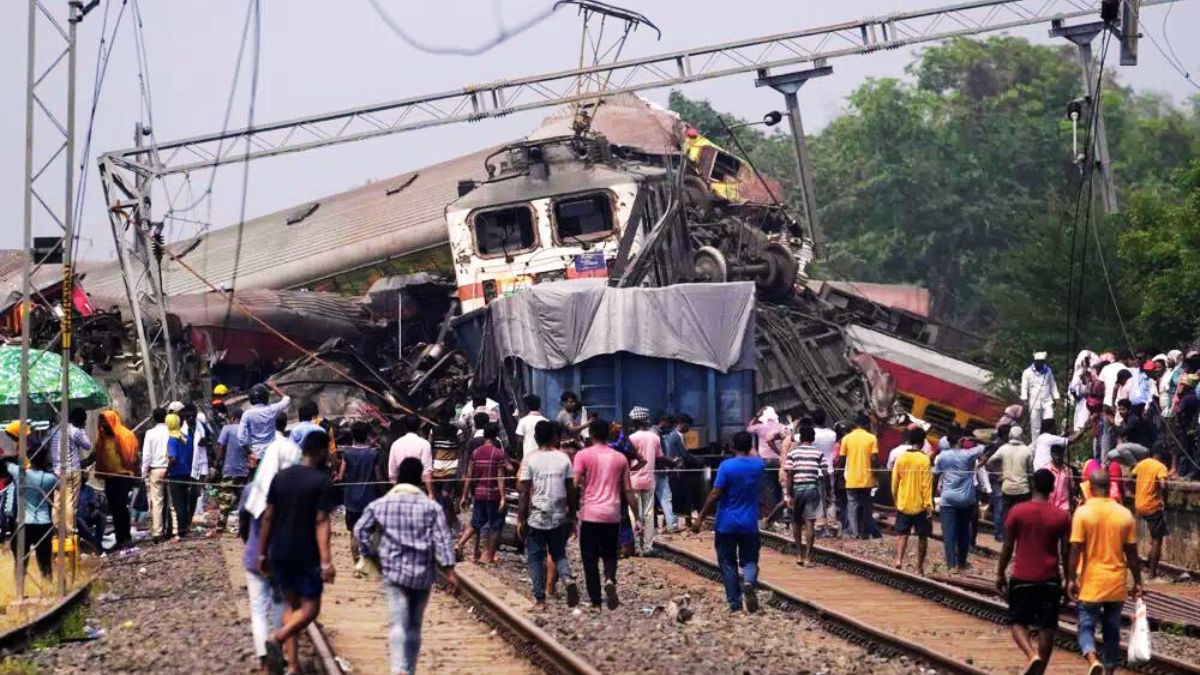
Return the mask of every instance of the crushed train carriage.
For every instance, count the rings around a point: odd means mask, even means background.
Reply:
[[[451,345],[444,319],[458,312],[470,315],[492,300],[547,281],[602,277],[616,287],[651,287],[693,282],[752,281],[755,287],[756,403],[791,412],[820,405],[837,417],[868,406],[887,418],[898,405],[919,416],[929,410],[935,431],[952,421],[967,425],[993,419],[996,407],[987,391],[988,373],[938,351],[939,346],[961,347],[963,335],[937,323],[914,307],[857,287],[808,279],[812,239],[776,200],[782,187],[686,125],[678,116],[633,95],[608,96],[590,115],[588,130],[577,132],[572,108],[551,116],[524,141],[472,154],[247,222],[242,235],[251,244],[288,234],[275,250],[255,245],[238,271],[227,254],[236,228],[224,228],[168,247],[221,287],[238,275],[238,294],[255,287],[280,291],[278,308],[264,314],[266,326],[249,322],[219,292],[172,308],[172,332],[178,345],[192,351],[189,372],[249,377],[299,355],[294,348],[257,350],[238,360],[222,345],[276,329],[309,350],[321,344],[288,326],[315,311],[323,322],[338,317],[350,342],[337,349],[356,349],[388,384],[386,397],[405,407],[437,404],[447,396],[439,372],[461,385],[467,344]],[[173,298],[205,289],[194,276],[164,256],[163,285]],[[118,296],[119,266],[98,264],[88,271],[87,286],[101,297]],[[418,269],[434,272],[414,285],[407,274],[386,301],[372,300],[368,288],[393,283],[385,277]],[[863,339],[871,334],[903,341],[907,362],[874,358],[880,339]],[[318,301],[321,292],[365,297],[359,306]],[[316,239],[322,240],[320,261],[311,256]],[[136,364],[132,339],[123,356]],[[948,382],[960,395],[945,400]]]

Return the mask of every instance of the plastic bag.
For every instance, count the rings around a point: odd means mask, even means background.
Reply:
[[[1134,623],[1129,640],[1127,654],[1127,664],[1136,665],[1148,662],[1151,658],[1151,639],[1146,606],[1142,599],[1138,598],[1135,605]]]

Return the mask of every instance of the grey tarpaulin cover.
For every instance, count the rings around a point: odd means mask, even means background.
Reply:
[[[583,279],[539,284],[489,304],[489,348],[500,361],[516,356],[531,367],[550,370],[577,363],[599,355],[627,352],[645,356],[674,359],[709,367],[722,372],[754,369],[754,284],[750,282],[711,284],[682,284],[659,288],[611,288],[604,279]]]

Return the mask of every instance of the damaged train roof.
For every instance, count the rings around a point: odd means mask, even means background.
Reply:
[[[239,290],[253,288],[293,288],[397,256],[444,244],[447,240],[443,208],[456,198],[459,180],[484,178],[483,159],[495,149],[489,148],[338,194],[324,197],[245,222],[240,239],[237,225],[215,229],[203,237],[170,244],[174,252],[188,251],[184,259],[217,287],[228,288],[236,281]],[[164,259],[162,264],[164,291],[169,295],[204,292],[211,289],[187,270]],[[87,291],[108,296],[125,295],[120,266],[114,261],[92,270],[87,280]]]

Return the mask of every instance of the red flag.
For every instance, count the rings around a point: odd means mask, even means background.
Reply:
[[[86,317],[91,316],[95,311],[86,293],[77,281],[73,286],[72,291],[72,303],[75,309],[81,316]]]

